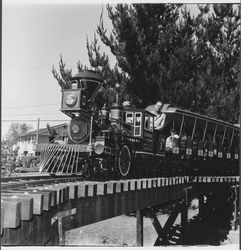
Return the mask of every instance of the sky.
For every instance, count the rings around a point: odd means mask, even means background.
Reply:
[[[52,66],[58,69],[58,64],[61,53],[66,67],[73,70],[73,74],[77,73],[76,64],[78,60],[84,65],[89,65],[86,44],[86,37],[93,42],[94,32],[98,24],[102,9],[104,12],[104,24],[107,29],[111,31],[111,23],[107,16],[106,5],[106,1],[97,2],[93,0],[87,2],[77,0],[3,0],[2,12],[2,99],[1,136],[4,137],[9,127],[12,122],[25,122],[33,126],[33,129],[37,129],[37,119],[40,118],[40,128],[45,128],[47,122],[51,125],[56,125],[69,120],[67,116],[59,112],[61,99],[61,89],[51,72]],[[110,54],[108,48],[102,47],[104,51]],[[190,5],[192,9],[196,9],[195,5]],[[114,64],[113,56],[110,61]]]
[[[60,112],[61,93],[61,89],[51,72],[52,66],[58,69],[58,64],[61,53],[66,66],[73,69],[73,74],[77,73],[77,69],[76,64],[78,60],[84,65],[89,65],[86,44],[86,37],[92,40],[103,8],[105,14],[106,12],[105,5],[101,4],[30,4],[20,0],[16,3],[9,1],[3,2],[2,14],[2,120],[1,125],[2,137],[6,134],[11,122],[25,122],[32,125],[34,129],[37,129],[37,119],[40,118],[40,127],[46,127],[47,122],[51,125],[60,124],[69,118]],[[106,26],[110,25],[107,19]],[[59,120],[54,122],[51,120]]]

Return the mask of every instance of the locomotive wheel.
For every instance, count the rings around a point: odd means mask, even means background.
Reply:
[[[131,165],[131,155],[130,150],[127,145],[123,145],[120,152],[118,159],[118,170],[121,176],[125,177],[129,174]]]

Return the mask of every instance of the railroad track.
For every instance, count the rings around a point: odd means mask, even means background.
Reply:
[[[75,222],[78,227],[116,216],[125,213],[129,213],[143,207],[182,198],[185,195],[183,189],[194,183],[203,183],[208,185],[214,183],[214,190],[223,190],[224,186],[223,183],[228,183],[227,188],[239,182],[239,177],[195,177],[194,179],[187,176],[179,177],[144,178],[142,179],[102,181],[92,180],[86,181],[82,176],[60,175],[42,175],[22,176],[2,178],[1,187],[1,236],[3,245],[25,245],[29,244],[34,245],[41,245],[46,243],[49,239],[53,237],[54,228],[53,224],[56,218],[60,216],[68,216],[73,212],[73,219],[70,218],[70,223]],[[211,190],[208,186],[207,193]]]
[[[44,185],[48,185],[67,182],[71,182],[84,181],[84,177],[78,177],[67,175],[57,175],[53,176],[49,175],[45,175],[41,174],[41,175],[20,176],[12,177],[6,177],[1,179],[1,190],[4,191],[10,189],[33,187]]]

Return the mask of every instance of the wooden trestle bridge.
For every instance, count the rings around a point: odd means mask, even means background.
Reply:
[[[71,177],[61,176],[53,178],[49,176],[42,177],[16,178],[10,178],[5,182],[2,178],[1,189],[1,243],[3,246],[8,245],[16,245],[20,246],[35,245],[65,245],[65,232],[72,229],[124,214],[135,212],[136,216],[136,238],[137,246],[143,246],[143,216],[147,216],[151,218],[154,227],[157,233],[157,239],[155,245],[161,244],[168,245],[168,238],[171,233],[170,229],[178,215],[181,214],[181,237],[183,245],[187,244],[188,208],[191,199],[195,197],[199,199],[199,213],[205,213],[206,206],[204,196],[217,196],[228,197],[233,204],[234,208],[233,217],[233,227],[237,230],[238,218],[238,197],[239,177],[235,176],[219,177],[183,177],[161,178],[109,181],[105,182],[85,181],[79,177]],[[155,206],[160,205],[164,206],[171,203],[174,203],[174,208],[164,226],[161,226],[155,212]]]

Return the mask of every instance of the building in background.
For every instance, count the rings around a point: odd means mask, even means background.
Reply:
[[[67,134],[67,129],[68,125],[66,123],[62,124],[50,127],[48,124],[46,128],[39,129],[38,136],[38,143],[41,144],[52,142],[61,143],[61,144],[66,142]],[[35,130],[27,133],[17,138],[17,143],[13,146],[18,149],[18,157],[20,157],[23,155],[35,156],[36,145],[37,143],[37,130]],[[52,135],[54,131],[54,133],[55,137],[53,139]]]

